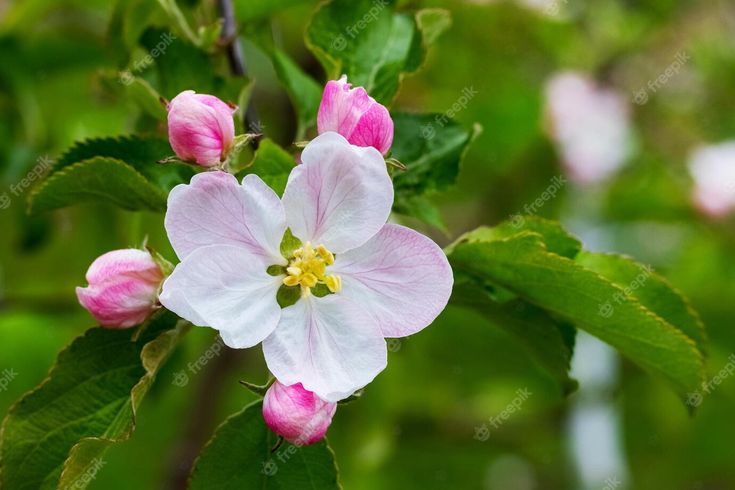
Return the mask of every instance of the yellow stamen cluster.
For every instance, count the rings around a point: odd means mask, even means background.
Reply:
[[[311,294],[311,289],[318,284],[325,284],[332,293],[337,293],[341,291],[342,285],[341,277],[337,275],[326,275],[326,267],[334,263],[334,255],[322,245],[318,245],[315,250],[309,241],[303,247],[294,251],[294,256],[286,270],[288,275],[284,278],[283,283],[287,286],[296,286],[300,284],[303,296],[307,296]]]

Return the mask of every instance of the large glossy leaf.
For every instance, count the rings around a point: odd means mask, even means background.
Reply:
[[[0,444],[0,487],[12,489],[63,488],[84,488],[87,482],[83,477],[98,460],[104,450],[111,444],[127,440],[134,430],[136,413],[142,399],[152,383],[159,368],[175,345],[182,330],[177,327],[178,317],[164,309],[150,320],[136,338],[136,330],[91,329],[60,354],[46,381],[19,401],[9,412],[3,423]]]
[[[682,330],[685,334],[696,342],[700,352],[706,352],[706,335],[703,323],[686,298],[650,267],[637,263],[629,257],[611,254],[592,253],[584,251],[577,256],[576,261],[587,268],[596,272],[622,288],[625,295],[634,297],[650,310],[666,321]],[[608,311],[613,315],[615,306],[620,301],[621,295],[610,299]]]
[[[469,234],[458,241],[448,252],[456,273],[474,278],[480,284],[488,281],[510,291],[527,301],[607,342],[637,364],[669,381],[682,398],[699,387],[704,377],[703,357],[695,341],[686,335],[680,322],[673,324],[658,315],[633,295],[627,295],[622,287],[599,274],[568,258],[551,252],[544,243],[542,235],[528,230],[506,238],[490,239],[488,235],[481,236]],[[613,314],[608,314],[605,305],[616,300]],[[671,321],[675,321],[673,316],[666,316]]]
[[[422,11],[415,15],[395,12],[395,0],[333,0],[324,4],[315,14],[307,30],[306,39],[307,44],[321,62],[329,78],[334,79],[345,73],[350,82],[363,87],[378,101],[387,105],[397,92],[403,75],[417,70],[423,62],[428,47],[449,24],[449,12],[437,9]]]
[[[296,136],[296,140],[302,140],[307,129],[315,124],[322,93],[322,87],[283,52],[276,49],[272,54],[273,62],[276,73],[283,84],[295,109],[297,116],[298,124]]]
[[[195,463],[188,487],[193,490],[203,489],[236,490],[246,489],[313,490],[339,489],[338,474],[333,453],[324,440],[313,445],[300,447],[285,443],[275,451],[271,452],[278,439],[264,424],[261,401],[252,404],[226,420],[217,430]]]

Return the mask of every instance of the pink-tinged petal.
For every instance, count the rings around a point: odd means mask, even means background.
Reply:
[[[370,382],[387,366],[387,348],[375,319],[357,303],[337,294],[333,294],[322,298],[311,297],[299,299],[295,304],[283,309],[281,319],[276,329],[262,344],[268,368],[282,383],[289,385],[299,383],[325,401],[335,402],[347,397]]]
[[[326,402],[322,400],[312,392],[305,390],[301,384],[287,386],[276,380],[267,391],[263,400],[263,414],[265,422],[271,430],[296,446],[300,446],[312,444],[322,439],[326,433],[337,407],[335,403]]]
[[[147,251],[134,249],[123,249],[109,252],[97,258],[88,269],[86,276],[89,286],[76,288],[77,297],[81,305],[89,311],[101,326],[116,328],[127,328],[140,324],[156,309],[158,289],[164,277],[160,268]]]
[[[231,148],[234,137],[234,122],[232,117],[233,109],[212,95],[196,94],[190,90],[179,94],[168,104],[168,119],[169,141],[173,149],[179,158],[205,166],[215,165],[225,160]]]
[[[693,199],[696,206],[704,213],[714,218],[720,218],[729,214],[735,209],[735,141],[727,141],[722,143],[698,147],[692,152],[689,162],[689,169],[694,182]]]
[[[387,153],[392,143],[393,138],[394,126],[388,110],[369,96],[363,87],[351,88],[345,75],[338,80],[333,80],[328,82],[325,87],[317,118],[318,133],[336,132],[345,137],[351,144],[366,147],[373,147],[383,154]]]
[[[163,278],[161,270],[148,251],[137,249],[123,249],[105,253],[96,259],[90,266],[85,276],[88,283],[92,284],[105,281],[113,276],[124,274],[130,277],[137,277],[143,280],[154,282],[160,282]]]
[[[324,245],[334,253],[340,253],[362,245],[384,225],[390,213],[393,201],[393,187],[383,158],[375,148],[362,148],[351,145],[340,134],[329,132],[318,136],[307,145],[301,157],[303,163],[292,170],[283,197],[287,223],[294,235],[302,240]]]
[[[342,290],[340,294],[357,301],[377,319],[384,337],[404,337],[418,332],[433,322],[446,306],[452,291],[453,275],[446,256],[438,245],[420,233],[400,225],[386,224],[374,237],[360,247],[336,256],[334,265],[330,267],[328,273],[340,275],[342,279]]]
[[[383,105],[375,104],[365,112],[349,137],[348,140],[351,144],[363,147],[371,146],[375,148],[383,154],[387,154],[392,144],[394,128],[393,122],[387,109]]]
[[[76,292],[78,300],[82,306],[90,312],[101,326],[117,328],[126,328],[142,324],[155,309],[156,298],[158,286],[152,286],[134,279],[127,279],[97,286],[77,287]]]
[[[280,242],[286,229],[284,209],[277,195],[256,175],[248,175],[240,186],[232,174],[217,171],[201,173],[194,176],[189,185],[178,185],[169,194],[165,225],[169,239],[179,258],[183,260],[196,249],[211,245],[232,245],[244,248],[267,265],[278,264],[285,266],[286,262],[280,253]]]
[[[197,249],[185,258],[164,283],[160,301],[167,308],[182,317],[200,326],[208,326],[218,330],[225,344],[233,348],[246,348],[255,345],[271,334],[278,323],[281,315],[281,310],[276,300],[276,294],[283,278],[269,275],[261,262],[244,248],[228,245],[216,245]]]

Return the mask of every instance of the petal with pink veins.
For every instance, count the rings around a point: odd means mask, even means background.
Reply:
[[[247,175],[240,186],[234,176],[225,172],[213,171],[195,175],[189,184],[177,185],[169,194],[165,225],[170,242],[181,260],[199,248],[211,245],[234,245],[245,249],[267,266],[273,264],[286,265],[286,260],[280,255],[280,242],[286,229],[285,212],[277,195],[256,175]]]
[[[372,238],[360,247],[336,256],[334,265],[329,268],[328,273],[342,276],[342,290],[340,294],[360,302],[362,306],[372,313],[378,321],[384,337],[402,337],[414,334],[429,325],[445,308],[451,294],[453,283],[453,274],[445,254],[431,239],[411,229],[396,224],[387,224]]]
[[[276,329],[262,344],[268,368],[279,381],[287,385],[301,383],[305,389],[313,392],[322,399],[329,402],[335,402],[345,398],[369,383],[387,366],[387,347],[375,319],[357,303],[337,294],[320,298],[312,296],[300,299],[295,304],[283,309],[280,323]]]
[[[304,150],[301,157],[303,163],[292,170],[283,197],[287,223],[294,235],[305,242],[310,241],[316,244],[323,244],[334,253],[341,253],[363,244],[382,228],[390,213],[393,201],[393,187],[382,155],[373,147],[363,148],[350,145],[340,134],[329,132],[316,137]]]
[[[200,326],[208,326],[218,330],[225,344],[233,348],[246,348],[256,345],[273,332],[281,317],[281,309],[276,299],[276,294],[284,276],[270,276],[259,260],[244,248],[230,245],[215,245],[197,249],[185,258],[164,283],[160,301],[165,307],[182,317]]]

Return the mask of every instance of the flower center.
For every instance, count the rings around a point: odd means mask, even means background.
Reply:
[[[294,251],[294,257],[289,264],[286,270],[287,276],[283,279],[283,283],[287,286],[301,285],[302,296],[309,296],[312,288],[319,284],[324,284],[333,293],[337,293],[341,291],[342,285],[341,277],[337,275],[326,275],[326,266],[334,264],[334,255],[322,245],[318,245],[315,250],[309,241],[304,246]]]

